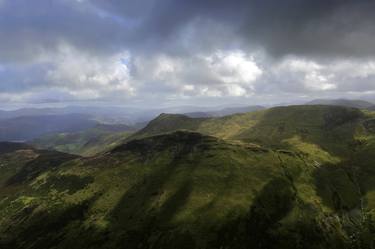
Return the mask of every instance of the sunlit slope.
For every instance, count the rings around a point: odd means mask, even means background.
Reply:
[[[45,163],[44,157],[34,156],[39,152],[19,150],[1,155],[1,173],[7,172],[0,185],[0,248],[181,248],[368,248],[373,243],[374,209],[375,174],[368,164],[352,166],[317,165],[313,156],[282,150],[271,150],[258,146],[227,141],[197,133],[179,131],[132,141],[102,155],[86,159],[73,157],[59,153],[52,158],[65,158]],[[8,158],[20,158],[18,162]]]
[[[277,149],[296,149],[302,152],[316,155],[322,160],[337,161],[339,157],[344,157],[357,149],[357,146],[361,145],[361,138],[368,136],[369,132],[363,124],[367,120],[371,118],[369,113],[366,114],[359,110],[354,108],[331,106],[290,106],[286,107],[278,107],[260,111],[217,118],[203,118],[195,119],[180,115],[173,115],[163,114],[151,122],[142,130],[130,138],[138,138],[182,129],[196,131],[221,138],[251,143],[256,143],[266,147]]]

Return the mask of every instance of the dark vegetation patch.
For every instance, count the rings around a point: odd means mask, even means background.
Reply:
[[[146,223],[145,226],[158,225],[167,225],[170,220],[179,209],[183,207],[192,190],[192,186],[190,181],[182,182],[179,187],[176,187],[176,192],[170,196],[168,198],[160,208],[156,209],[152,207],[153,203],[164,194],[163,187],[173,176],[177,169],[171,165],[170,165],[147,176],[141,181],[136,184],[126,192],[113,210],[111,214],[115,227],[122,227],[122,229],[133,228],[139,228],[140,222],[136,219],[141,219],[143,221],[148,220],[152,223]],[[155,221],[157,216],[158,222]],[[125,223],[127,227],[123,227]]]
[[[163,188],[165,183],[174,175],[176,168],[169,166],[146,177],[127,191],[116,206],[111,214],[111,226],[110,230],[113,237],[114,248],[122,248],[122,245],[126,245],[130,248],[162,248],[166,249],[183,248],[194,248],[195,243],[193,238],[188,231],[181,231],[177,228],[170,225],[170,222],[174,215],[184,207],[192,191],[192,184],[189,180],[182,182],[173,194],[169,196],[162,206],[154,206],[160,197],[165,194]]]
[[[199,134],[201,133],[182,131],[177,131],[172,133],[163,135],[158,135],[142,139],[136,139],[115,148],[111,153],[126,152],[126,151],[143,155],[146,155],[150,153],[157,153],[161,151],[170,149],[174,150],[176,155],[185,155],[191,152],[196,147],[201,150],[209,149],[210,144],[214,143],[218,141],[216,138]]]
[[[344,167],[337,165],[326,165],[318,168],[315,172],[315,179],[317,188],[317,192],[324,202],[324,204],[332,208],[337,211],[349,211],[355,208],[359,208],[360,206],[361,194],[358,188],[358,179],[355,178],[349,167]]]
[[[360,249],[373,248],[374,243],[375,225],[375,220],[367,217],[363,222],[353,223],[352,217],[345,220],[344,215],[340,217],[326,213],[323,217],[318,208],[311,204],[304,203],[298,196],[293,186],[289,180],[282,178],[275,178],[269,182],[257,196],[251,206],[247,215],[236,219],[223,225],[217,233],[217,239],[211,242],[209,248],[238,249],[278,249],[301,248],[307,249],[326,248],[356,248]],[[286,222],[287,217],[294,211],[299,215],[294,219]]]
[[[73,194],[78,191],[84,188],[88,185],[94,181],[94,178],[90,176],[65,175],[64,175],[52,175],[47,178],[46,184],[45,182],[42,186],[43,189],[55,189],[59,192],[63,192],[67,191],[68,194]]]
[[[28,145],[23,143],[7,142],[0,142],[0,155],[3,154],[10,153],[15,151],[20,150],[32,149],[32,147]]]
[[[369,119],[365,121],[364,120],[364,124],[363,122],[365,129],[366,127],[366,130],[372,133],[375,133],[375,119]]]
[[[329,108],[327,112],[324,115],[324,128],[329,129],[342,125],[346,123],[357,121],[359,119],[364,117],[364,115],[359,109],[353,108],[348,108],[336,106]]]
[[[338,211],[349,211],[356,208],[361,208],[361,206],[365,205],[365,200],[364,198],[367,193],[375,190],[375,172],[374,165],[375,155],[370,151],[360,151],[353,154],[350,159],[335,165],[323,165],[315,170],[314,175],[317,192],[326,205]]]
[[[294,151],[279,149],[281,150],[277,150],[278,153],[290,156],[295,157],[297,156],[295,152]]]
[[[44,172],[48,170],[53,169],[58,167],[62,164],[70,160],[75,159],[79,157],[73,155],[52,151],[41,151],[39,156],[35,159],[27,163],[13,176],[7,180],[7,185],[20,184],[30,181],[34,179]]]
[[[82,202],[81,203],[67,206],[59,206],[48,210],[42,209],[35,212],[32,215],[26,214],[21,223],[17,226],[17,230],[11,233],[12,237],[2,238],[0,236],[0,245],[2,249],[26,248],[30,249],[51,248],[55,248],[66,239],[68,226],[72,224],[75,221],[83,220],[88,209],[93,201],[95,201],[96,197]]]
[[[268,183],[262,190],[256,198],[251,206],[247,224],[250,234],[250,241],[252,241],[259,245],[261,244],[270,243],[267,237],[267,231],[270,231],[283,218],[292,210],[296,197],[292,184],[287,180],[283,178],[275,178]]]
[[[261,248],[278,248],[278,240],[276,231],[279,226],[279,222],[293,209],[296,201],[296,193],[293,188],[291,183],[286,178],[275,178],[265,185],[261,191],[257,195],[251,206],[247,215],[239,218],[222,226],[218,233],[217,239],[212,243],[211,248],[228,248],[239,249],[252,248],[256,249]]]

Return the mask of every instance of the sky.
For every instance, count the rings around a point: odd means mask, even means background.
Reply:
[[[0,0],[0,105],[51,105],[73,103],[90,104],[95,103],[150,107],[187,105],[268,104],[302,102],[316,98],[357,98],[375,100],[375,14],[375,1],[369,0],[195,0]]]

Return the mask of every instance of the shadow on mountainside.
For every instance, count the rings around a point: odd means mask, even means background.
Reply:
[[[61,165],[66,162],[74,159],[79,158],[79,156],[53,151],[41,151],[38,157],[27,163],[13,176],[7,180],[6,184],[7,186],[17,184],[21,184],[34,179],[39,176],[43,172],[48,170],[57,168]]]
[[[79,240],[76,240],[80,232],[85,232],[79,221],[83,220],[91,204],[96,200],[97,196],[93,196],[92,198],[76,204],[72,204],[68,206],[57,206],[48,210],[35,206],[24,209],[13,218],[13,226],[8,228],[9,229],[11,237],[4,237],[0,236],[0,247],[3,249],[26,248],[32,249],[49,248],[79,248]],[[72,235],[67,232],[67,227],[78,232],[72,237],[76,239],[69,239]],[[89,245],[85,244],[83,248],[89,248]],[[81,241],[89,242],[89,240],[83,240],[83,236]]]
[[[189,231],[180,231],[175,229],[171,224],[173,218],[186,204],[193,189],[191,179],[192,173],[199,164],[200,157],[190,155],[196,150],[200,150],[210,142],[212,138],[196,133],[177,132],[170,135],[165,135],[139,140],[135,140],[117,148],[112,152],[115,153],[129,151],[143,156],[139,159],[142,161],[145,157],[152,157],[157,155],[154,153],[164,153],[166,149],[170,156],[170,161],[163,165],[154,167],[160,167],[152,173],[145,176],[125,193],[111,213],[111,226],[110,230],[114,232],[113,244],[114,248],[123,248],[126,244],[126,248],[148,248],[152,245],[155,248],[195,248],[194,240]],[[177,182],[173,193],[169,193],[166,184],[172,180],[179,176],[180,170],[185,167],[189,167],[189,170],[184,172],[184,176],[182,182]]]
[[[368,193],[375,191],[375,170],[371,161],[356,162],[355,160],[350,160],[334,165],[324,165],[315,170],[314,177],[317,194],[322,200],[325,206],[329,207],[335,211],[334,218],[342,230],[342,232],[346,237],[347,242],[350,246],[344,248],[375,248],[375,227],[374,204],[369,202],[368,197]]]

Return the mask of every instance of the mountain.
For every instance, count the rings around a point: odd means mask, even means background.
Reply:
[[[136,127],[118,124],[116,125],[102,124],[98,124],[94,127],[78,132],[70,132],[48,134],[29,141],[29,143],[40,149],[50,149],[68,153],[86,156],[91,156],[111,149],[122,143],[126,138],[136,130]]]
[[[201,112],[195,112],[185,113],[183,114],[189,117],[195,118],[214,117],[219,117],[236,114],[240,113],[244,113],[256,111],[261,110],[266,108],[262,106],[248,106],[244,107],[230,107],[218,110]]]
[[[3,119],[9,119],[24,116],[32,116],[51,115],[56,114],[56,111],[50,111],[54,109],[52,108],[43,108],[39,109],[29,108],[21,108],[23,109],[11,110],[0,110],[0,120]]]
[[[78,114],[86,116],[90,116],[92,120],[96,120],[100,123],[111,124],[121,124],[136,125],[140,123],[148,122],[153,119],[161,113],[184,113],[201,115],[205,113],[210,116],[222,116],[237,113],[241,113],[264,109],[264,107],[260,106],[234,107],[212,107],[190,106],[164,107],[166,108],[144,109],[131,107],[111,106],[65,106],[67,107],[45,108],[24,108],[13,110],[0,110],[0,120],[21,117],[52,115],[58,116],[59,115],[63,115]]]
[[[375,104],[367,101],[361,100],[340,99],[339,99],[315,99],[305,104],[310,105],[332,105],[350,107],[362,109],[367,109],[371,108],[375,106]]]
[[[230,107],[222,109],[221,110],[212,112],[213,114],[213,116],[225,116],[239,113],[243,113],[252,112],[265,109],[265,107],[261,106],[247,106],[243,107]]]
[[[93,120],[88,116],[77,114],[68,114],[66,115],[52,115],[30,116],[23,116],[4,120],[0,120],[0,141],[21,141],[30,140],[45,134],[51,133],[64,132],[75,132],[84,130],[95,126],[97,122]]]
[[[134,124],[140,122],[148,121],[160,112],[156,111],[150,111],[148,112],[138,108],[122,107],[110,106],[106,107],[100,106],[101,107],[93,106],[65,106],[67,107],[45,108],[24,108],[13,110],[3,111],[5,110],[0,110],[0,119],[8,119],[20,117],[42,116],[45,115],[53,115],[57,116],[62,115],[80,115],[89,116],[93,119],[101,123],[107,123],[112,124],[123,123]]]
[[[225,139],[256,143],[266,146],[278,148],[303,147],[304,143],[317,144],[321,147],[343,155],[348,151],[349,145],[354,140],[353,133],[362,126],[361,122],[367,118],[364,113],[357,109],[337,106],[310,106],[299,106],[277,107],[259,111],[216,118],[192,118],[182,115],[166,114],[162,114],[151,122],[143,129],[131,136],[130,139],[145,137],[178,130],[188,130],[200,132],[204,134],[211,135]]]
[[[256,249],[323,248],[371,248],[375,242],[375,170],[373,166],[375,159],[375,113],[361,111],[357,109],[337,106],[288,106],[216,118],[190,118],[184,115],[163,114],[152,121],[143,129],[129,137],[126,142],[106,152],[87,158],[57,152],[17,147],[0,154],[0,248],[55,248],[106,249],[129,248],[206,248]]]
[[[10,153],[17,150],[24,150],[31,149],[31,146],[28,145],[23,143],[5,142],[0,142],[0,154],[3,154]]]

